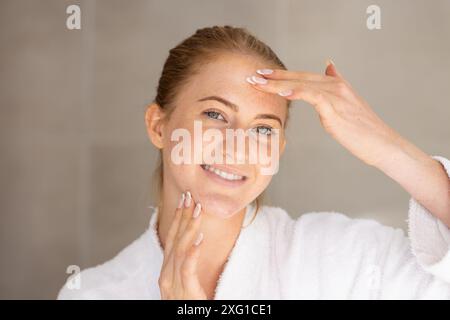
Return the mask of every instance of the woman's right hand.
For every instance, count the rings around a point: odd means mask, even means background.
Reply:
[[[181,198],[178,206],[171,226],[168,233],[164,250],[164,259],[158,282],[161,294],[161,299],[166,300],[170,299],[179,300],[198,300],[207,299],[205,292],[200,284],[197,272],[197,264],[203,237],[203,233],[199,232],[201,217],[201,207],[200,203],[194,204],[190,192],[186,192]]]

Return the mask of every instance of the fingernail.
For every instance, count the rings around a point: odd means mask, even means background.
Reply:
[[[286,91],[282,91],[277,94],[281,96],[284,97],[285,97],[290,95],[294,92],[291,90],[284,90]]]
[[[258,69],[256,72],[259,74],[264,75],[268,75],[273,73],[273,70],[271,69]]]
[[[188,190],[186,193],[185,200],[185,206],[186,208],[190,207],[191,203],[191,198],[192,200],[191,194]]]
[[[260,84],[267,84],[268,81],[266,81],[268,80],[260,77],[254,76],[252,76],[252,79],[255,83]]]
[[[182,208],[184,202],[185,196],[183,192],[179,201],[178,208]]]
[[[194,210],[193,214],[193,218],[197,218],[200,214],[201,210],[201,204],[199,203],[197,203]]]
[[[326,65],[329,66],[330,64],[335,65],[332,59],[328,58],[326,61]]]
[[[197,246],[201,243],[201,242],[203,239],[203,234],[201,231],[197,237],[197,238],[194,243],[196,247]]]
[[[257,84],[250,78],[252,77],[248,77],[247,76],[246,81],[251,84]]]

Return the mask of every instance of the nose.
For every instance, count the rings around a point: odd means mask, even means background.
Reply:
[[[249,139],[248,135],[245,130],[241,128],[236,129],[227,129],[224,140],[223,144],[223,148],[225,155],[225,159],[226,163],[233,164],[249,164]]]

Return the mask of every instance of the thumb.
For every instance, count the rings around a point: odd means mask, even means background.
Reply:
[[[338,71],[334,63],[331,59],[327,59],[326,62],[327,67],[326,68],[325,73],[326,75],[341,78],[343,78],[341,74]]]

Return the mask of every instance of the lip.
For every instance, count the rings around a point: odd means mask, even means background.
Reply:
[[[225,165],[217,164],[209,164],[205,163],[202,165],[207,165],[214,168],[218,169],[225,172],[237,175],[242,176],[245,178],[247,178],[246,174],[239,170]]]
[[[210,171],[203,169],[202,165],[199,165],[200,169],[210,178],[214,181],[223,185],[227,186],[236,187],[246,183],[247,179],[247,176],[243,174],[239,171],[232,168],[226,166],[216,165],[208,165],[210,166],[226,172],[242,176],[245,178],[241,180],[227,180]]]

